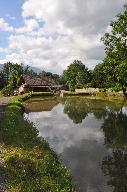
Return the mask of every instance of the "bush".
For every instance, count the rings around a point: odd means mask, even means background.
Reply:
[[[116,84],[115,87],[111,88],[113,90],[111,91],[116,91],[117,92],[122,90],[122,88],[120,84]]]
[[[8,84],[7,86],[3,88],[1,92],[4,96],[8,96],[11,95],[13,88],[12,84]]]
[[[1,91],[0,92],[0,97],[3,97],[3,95]]]

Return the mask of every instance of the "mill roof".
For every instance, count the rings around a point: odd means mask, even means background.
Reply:
[[[26,84],[30,86],[57,86],[57,83],[50,77],[42,77],[36,76],[22,75],[23,79],[24,79],[25,83]]]

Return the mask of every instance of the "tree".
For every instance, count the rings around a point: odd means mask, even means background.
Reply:
[[[1,69],[0,74],[0,90],[3,89],[6,83],[3,71]]]
[[[73,63],[68,66],[67,71],[66,69],[63,73],[63,77],[65,81],[69,88],[69,90],[74,91],[76,87],[77,88],[83,88],[90,80],[90,74],[91,74],[87,67],[80,61],[76,60]]]
[[[116,17],[115,21],[111,22],[111,29],[112,29],[110,33],[105,33],[104,37],[102,37],[102,39],[106,47],[105,49],[106,51],[106,57],[104,61],[104,62],[106,66],[106,70],[112,72],[111,74],[109,73],[107,73],[108,80],[109,79],[113,79],[121,85],[124,94],[127,98],[127,94],[125,90],[126,88],[127,80],[126,78],[122,79],[123,76],[121,72],[120,72],[122,67],[123,69],[121,70],[127,70],[126,66],[124,69],[123,65],[125,66],[127,63],[127,6],[125,6],[123,11]],[[111,75],[114,74],[114,76]],[[126,71],[125,73],[127,73]]]
[[[23,68],[23,64],[20,65],[16,63],[16,64],[9,62],[8,62],[4,64],[2,72],[3,72],[5,81],[6,81],[6,85],[10,83],[12,84],[14,88],[17,86],[17,79],[21,76],[19,75],[23,74],[24,70]]]
[[[33,76],[37,74],[31,69],[30,68],[29,66],[24,66],[23,64],[19,64],[15,63],[16,64],[9,62],[8,62],[4,64],[3,68],[0,72],[0,80],[1,86],[0,84],[0,89],[3,89],[3,94],[5,95],[9,95],[12,91],[14,88],[18,87],[21,83],[20,84],[19,80],[22,74],[31,75]]]
[[[105,86],[105,81],[106,75],[104,69],[104,65],[103,64],[100,64],[96,65],[96,66],[93,71],[92,74],[92,83],[91,83],[93,87],[98,88],[96,87],[100,88],[104,88]]]
[[[22,74],[33,76],[36,76],[37,74],[37,73],[33,71],[30,67],[31,66],[26,65],[28,66],[23,66],[23,73]]]
[[[124,95],[126,95],[126,91],[127,81],[127,61],[123,61],[116,69],[116,75],[119,82],[121,83],[122,87],[122,88]]]
[[[42,70],[40,74],[39,72],[39,76],[42,77],[49,77],[53,79],[57,84],[64,84],[63,77],[57,74],[54,74],[50,72],[47,72],[43,70],[43,72]]]

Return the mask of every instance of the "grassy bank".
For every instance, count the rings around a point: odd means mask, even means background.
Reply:
[[[0,90],[0,98],[4,97],[3,96],[3,95]]]
[[[27,100],[31,98],[38,97],[44,97],[42,98],[47,97],[53,96],[54,95],[50,92],[34,92],[32,93],[26,93],[22,95],[20,95],[16,97],[15,96],[11,103],[22,102]]]
[[[62,92],[60,96],[64,97],[69,96],[90,96],[90,94],[88,93],[81,93],[69,91],[66,91]]]
[[[88,97],[92,98],[91,97],[99,99],[121,99],[122,100],[126,98],[124,97],[123,93],[113,92],[110,93],[106,92],[91,93],[82,93],[74,92],[66,91],[61,94],[62,97],[73,96],[82,96],[90,98]]]
[[[6,184],[7,192],[73,192],[72,183],[72,178],[67,170],[62,164],[57,156],[50,148],[47,142],[42,138],[38,136],[38,132],[35,126],[26,119],[23,118],[22,103],[20,103],[30,97],[32,96],[27,94],[15,98],[10,102],[6,108],[3,126],[4,153],[4,165],[5,163],[4,171],[6,174]]]

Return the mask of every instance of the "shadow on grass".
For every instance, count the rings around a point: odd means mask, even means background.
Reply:
[[[4,192],[5,190],[5,179],[6,171],[3,165],[1,163],[0,165],[0,192]]]

